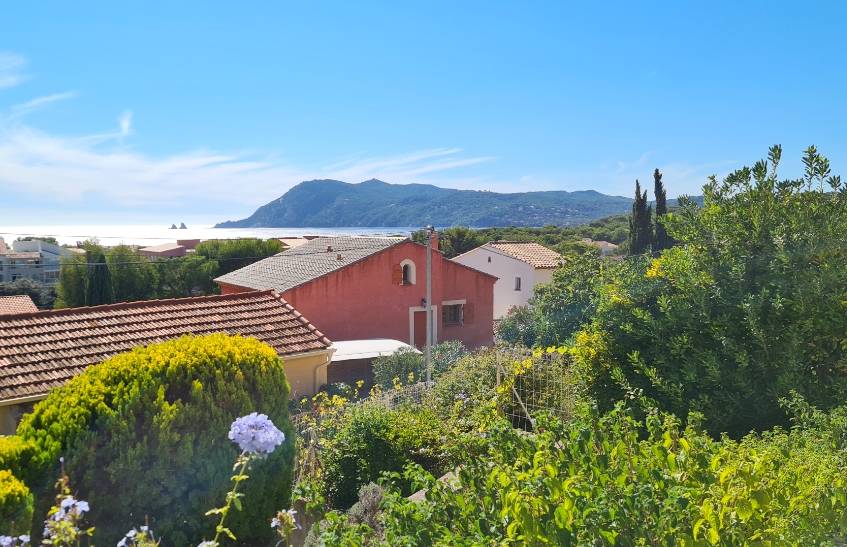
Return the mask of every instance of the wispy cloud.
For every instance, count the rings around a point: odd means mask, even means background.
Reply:
[[[9,52],[4,52],[0,51],[0,89],[17,86],[27,78],[23,71],[26,65],[26,59],[19,55]]]
[[[52,94],[35,98],[26,102],[14,105],[10,109],[10,118],[20,118],[31,112],[42,108],[50,104],[76,97],[77,93],[73,91],[67,91],[65,92]]]
[[[131,110],[119,115],[116,131],[68,137],[50,134],[18,121],[14,123],[0,121],[0,191],[23,192],[59,202],[82,202],[90,196],[125,207],[177,206],[182,203],[191,203],[200,195],[203,200],[229,204],[235,215],[249,212],[256,206],[277,197],[302,180],[328,178],[357,182],[371,178],[379,178],[392,182],[435,182],[444,184],[457,169],[493,160],[489,157],[469,156],[456,148],[439,148],[379,157],[366,156],[322,165],[298,165],[275,156],[226,153],[212,150],[199,150],[164,156],[155,156],[136,151],[122,142],[133,134],[133,118]],[[64,98],[57,95],[32,100],[16,107],[17,111],[32,109]],[[456,179],[458,187],[471,179]]]

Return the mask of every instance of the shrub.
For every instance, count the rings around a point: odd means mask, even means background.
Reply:
[[[396,379],[401,384],[409,384],[424,381],[426,373],[424,356],[416,350],[406,348],[389,355],[379,357],[374,360],[373,367],[375,384],[387,389],[393,388]],[[441,342],[432,347],[432,378],[435,379],[452,366],[462,357],[469,352],[459,340]]]
[[[0,436],[0,469],[6,469],[11,471],[14,475],[22,480],[29,485],[37,484],[39,477],[32,473],[38,469],[33,463],[33,459],[36,454],[36,446],[33,442],[25,440],[18,436]]]
[[[292,436],[287,407],[288,386],[282,363],[272,348],[255,340],[219,334],[201,337],[186,337],[121,354],[89,369],[49,395],[19,424],[18,435],[37,444],[36,461],[44,477],[56,476],[55,466],[61,454],[65,459],[65,467],[79,493],[91,503],[91,521],[97,523],[99,543],[117,542],[129,525],[147,517],[158,534],[176,545],[209,534],[212,521],[203,515],[208,508],[215,506],[226,493],[237,448],[226,437],[233,418],[255,411],[267,414],[290,440]],[[293,444],[289,441],[251,468],[242,511],[233,514],[228,524],[243,543],[254,544],[269,540],[272,532],[267,523],[276,510],[288,505],[292,475]],[[44,489],[39,492],[39,502],[51,495]]]
[[[351,408],[341,416],[336,432],[323,442],[319,455],[327,498],[334,507],[347,508],[357,501],[357,494],[362,486],[379,479],[384,472],[400,472],[406,464],[414,462],[433,472],[442,472],[445,457],[441,450],[445,434],[443,423],[434,412],[425,408],[406,406],[391,410],[381,405],[365,403]],[[404,483],[403,488],[407,490],[409,485]]]
[[[387,545],[468,545],[521,544],[531,538],[536,545],[814,545],[838,543],[847,529],[843,515],[847,505],[847,452],[830,449],[830,431],[801,428],[790,432],[777,429],[760,436],[751,434],[739,442],[726,438],[716,441],[703,432],[692,418],[684,430],[673,416],[649,412],[642,422],[620,407],[606,416],[563,424],[555,420],[542,420],[543,428],[534,435],[521,434],[502,422],[486,432],[486,458],[468,458],[452,482],[444,483],[412,467],[403,476],[428,488],[425,501],[413,502],[390,486],[382,502],[381,539]],[[339,517],[329,514],[322,532],[338,538],[355,534],[364,539],[373,540],[374,529]]]
[[[13,475],[11,471],[4,469],[0,471],[0,535],[28,534],[32,523],[33,511],[33,496],[28,487]]]
[[[633,259],[616,269],[613,279],[601,287],[592,324],[576,339],[583,365],[594,372],[593,386],[599,403],[604,405],[626,393],[642,393],[666,410],[685,417],[690,411],[702,412],[712,433],[728,432],[735,437],[789,422],[778,401],[793,389],[825,409],[841,404],[847,396],[847,377],[843,374],[847,361],[847,255],[843,243],[847,225],[847,184],[829,174],[829,163],[811,147],[805,155],[806,175],[800,180],[779,180],[777,171],[782,149],[773,147],[768,158],[730,174],[720,183],[714,177],[704,188],[704,206],[700,208],[686,202],[665,221],[669,234],[681,244],[651,260]]]

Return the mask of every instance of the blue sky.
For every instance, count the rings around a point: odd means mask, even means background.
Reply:
[[[411,3],[367,2],[181,2],[16,2],[5,5],[0,20],[0,225],[55,221],[144,222],[184,218],[214,221],[245,216],[301,180],[325,177],[357,182],[373,177],[396,183],[423,182],[442,186],[503,191],[595,189],[607,193],[630,196],[635,178],[650,181],[653,167],[663,169],[670,194],[696,193],[708,174],[720,174],[764,156],[770,143],[784,144],[785,176],[799,173],[801,150],[813,143],[833,161],[834,172],[847,173],[847,108],[846,3],[712,2],[442,2]]]

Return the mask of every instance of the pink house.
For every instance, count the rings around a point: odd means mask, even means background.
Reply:
[[[425,295],[425,247],[406,238],[329,237],[313,239],[307,243],[215,279],[224,294],[261,289],[274,289],[330,338],[337,341],[344,340],[386,338],[403,341],[418,347],[424,346],[426,333]],[[432,254],[434,341],[459,340],[471,348],[493,344],[493,296],[496,277],[446,259],[435,249]]]

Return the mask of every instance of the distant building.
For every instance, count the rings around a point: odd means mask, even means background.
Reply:
[[[292,390],[292,398],[313,394],[325,384],[332,351],[331,342],[306,319],[272,290],[224,296],[219,295],[165,300],[156,300],[0,316],[0,435],[13,433],[20,417],[54,388],[62,385],[91,366],[136,347],[173,339],[189,334],[225,333],[253,337],[271,346],[284,359],[286,376]]]
[[[581,240],[583,244],[592,246],[596,247],[599,251],[601,256],[611,256],[617,254],[619,246],[610,242],[601,240],[594,240],[590,238],[584,238]]]
[[[535,286],[541,283],[550,283],[553,271],[562,263],[563,257],[554,251],[534,242],[494,241],[476,248],[452,259],[453,261],[490,274],[499,278],[494,287],[494,317],[499,320],[506,315],[512,307],[526,305],[533,294]]]
[[[28,313],[39,311],[29,295],[14,295],[12,296],[0,296],[0,316],[17,314],[20,313]]]
[[[14,241],[11,250],[0,238],[0,282],[10,282],[21,278],[25,278],[44,283],[55,283],[58,279],[60,267],[60,262],[63,257],[70,257],[75,255],[73,250],[40,240]]]
[[[264,259],[215,279],[224,294],[260,289],[274,289],[333,340],[388,339],[406,341],[412,346],[424,347],[426,338],[426,247],[403,237],[326,237],[313,239],[307,243]],[[433,341],[458,340],[472,348],[493,344],[493,298],[494,276],[446,259],[437,250],[437,238],[434,238],[434,250],[432,254],[432,279]]]
[[[176,239],[176,244],[183,247],[188,251],[192,251],[196,249],[196,247],[203,241],[200,239]]]
[[[140,248],[139,253],[143,256],[153,259],[164,259],[182,257],[187,254],[187,247],[177,242],[173,243],[167,243],[154,246]]]

